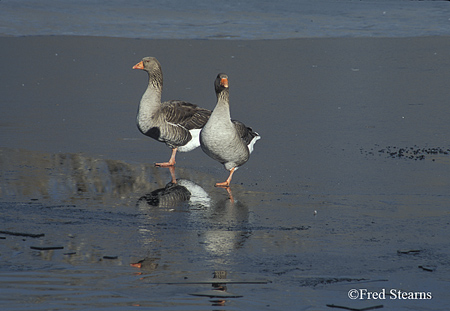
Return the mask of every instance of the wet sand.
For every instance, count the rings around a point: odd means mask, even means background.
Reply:
[[[428,309],[446,310],[450,301],[447,297],[450,277],[449,226],[449,116],[450,37],[402,38],[352,38],[243,41],[161,40],[50,36],[52,37],[1,37],[1,77],[0,152],[1,239],[0,287],[8,295],[0,300],[3,308],[35,310],[53,308],[89,309],[139,307],[146,309],[197,310],[223,309],[232,310],[333,310],[327,304],[359,308],[379,305],[396,310]],[[170,149],[138,133],[135,123],[136,108],[148,81],[145,73],[130,68],[144,56],[157,56],[165,73],[163,99],[184,99],[212,110],[216,101],[212,82],[219,71],[229,74],[232,117],[247,123],[262,135],[249,162],[235,173],[231,189],[234,203],[225,190],[212,186],[227,177],[226,170],[198,150],[177,156],[178,200],[160,196],[171,179],[170,170],[151,165],[169,158]],[[400,299],[388,294],[385,299],[348,299],[350,289],[364,289],[375,292],[395,290],[431,293],[432,299]],[[190,295],[210,290],[213,271],[227,271],[227,279],[238,282],[227,284],[227,291],[242,297],[221,299]],[[36,250],[29,247],[65,247],[52,250]],[[13,235],[19,233],[46,235],[38,237]],[[129,266],[143,259],[143,268]]]

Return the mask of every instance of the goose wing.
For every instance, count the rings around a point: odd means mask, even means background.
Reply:
[[[239,136],[244,141],[246,145],[249,145],[255,137],[259,136],[259,134],[258,133],[253,131],[252,128],[248,127],[244,124],[241,122],[236,120],[232,120],[232,121]]]
[[[198,107],[198,106],[184,101],[172,100],[163,104],[161,113],[163,113],[167,122],[180,126],[188,130],[199,129],[203,127],[206,123],[211,115],[211,111],[203,108]]]

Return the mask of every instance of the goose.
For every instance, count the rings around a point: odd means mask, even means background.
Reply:
[[[213,159],[223,164],[226,170],[230,171],[229,176],[225,182],[215,184],[216,187],[229,187],[234,171],[247,162],[251,153],[252,153],[255,142],[260,139],[260,135],[239,121],[231,120],[230,114],[228,76],[220,72],[214,82],[217,99],[217,103],[209,119],[203,128],[200,134],[200,142],[202,150]]]
[[[190,151],[200,146],[199,135],[201,128],[205,125],[211,114],[210,110],[204,109],[190,103],[178,100],[172,100],[161,103],[161,99],[163,84],[163,76],[161,66],[158,60],[153,57],[145,57],[138,63],[131,68],[136,69],[140,69],[148,72],[148,86],[141,99],[137,115],[137,126],[141,133],[165,144],[173,150],[169,162],[155,163],[155,166],[166,167],[174,166],[176,163],[175,159],[177,151],[184,152]]]

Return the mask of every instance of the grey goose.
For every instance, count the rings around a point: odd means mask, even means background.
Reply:
[[[242,123],[236,120],[232,120],[230,114],[228,77],[225,73],[220,73],[215,80],[215,90],[217,99],[217,103],[209,119],[203,128],[200,134],[200,141],[202,150],[210,157],[224,165],[225,169],[229,171],[229,176],[225,182],[214,184],[218,187],[229,187],[233,174],[237,168],[241,166],[247,162],[253,150],[253,146],[258,139],[260,139],[260,135]]]
[[[199,135],[201,129],[206,123],[211,114],[210,110],[204,109],[190,103],[178,100],[172,100],[161,103],[161,99],[163,84],[163,76],[161,66],[157,59],[153,57],[144,57],[142,61],[135,65],[132,69],[140,69],[148,72],[148,86],[141,99],[137,115],[137,124],[140,131],[145,135],[164,143],[173,150],[169,162],[155,163],[156,166],[167,167],[174,166],[176,162],[175,157],[177,151],[184,152],[188,152],[200,146]]]

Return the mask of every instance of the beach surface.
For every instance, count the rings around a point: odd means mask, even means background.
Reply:
[[[1,94],[0,133],[0,268],[1,308],[7,310],[87,309],[130,310],[333,310],[333,306],[356,308],[383,306],[390,310],[447,310],[450,303],[449,193],[450,137],[450,87],[450,38],[446,36],[391,38],[308,38],[281,40],[159,40],[81,36],[37,36],[29,37],[0,37]],[[220,71],[229,75],[231,115],[261,134],[249,161],[234,174],[230,193],[213,185],[227,177],[225,169],[198,149],[177,155],[178,200],[160,195],[173,186],[168,168],[155,168],[152,163],[169,160],[170,148],[140,134],[135,123],[138,104],[147,84],[147,74],[131,68],[145,56],[156,56],[162,65],[164,76],[163,100],[182,99],[212,110],[215,106],[214,79]],[[226,276],[219,291],[212,274]],[[141,268],[129,265],[141,261]]]

